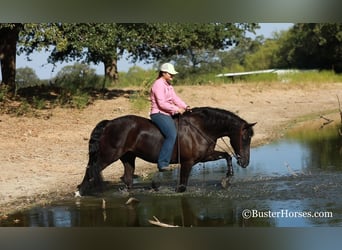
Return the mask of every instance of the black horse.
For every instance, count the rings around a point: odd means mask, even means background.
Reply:
[[[189,175],[193,165],[200,162],[212,161],[224,158],[227,162],[228,169],[226,177],[233,176],[232,157],[226,152],[215,151],[216,140],[227,135],[230,139],[230,143],[235,153],[235,156],[239,165],[244,168],[248,166],[250,155],[250,144],[253,133],[253,127],[255,123],[248,123],[235,114],[226,110],[216,108],[204,107],[199,107],[174,118],[175,122],[178,127],[178,137],[179,141],[174,148],[171,163],[177,163],[180,161],[181,166],[180,175],[180,182],[176,191],[181,192],[185,192]],[[133,115],[127,115],[111,120],[104,120],[98,123],[91,133],[91,137],[89,143],[89,160],[83,181],[78,187],[78,195],[83,195],[88,193],[92,187],[99,186],[102,181],[101,171],[105,169],[110,164],[120,159],[124,166],[124,174],[121,178],[128,188],[132,188],[136,156],[146,161],[156,163],[161,146],[164,139],[158,128],[148,119]]]

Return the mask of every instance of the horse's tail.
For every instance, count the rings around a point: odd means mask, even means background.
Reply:
[[[109,121],[110,120],[103,120],[97,124],[91,133],[89,141],[88,149],[89,153],[89,160],[87,165],[86,172],[84,178],[82,182],[78,187],[78,188],[80,195],[82,195],[88,191],[91,187],[95,187],[101,184],[103,180],[100,167],[98,164],[98,154],[100,147],[100,139],[105,127],[106,127]]]

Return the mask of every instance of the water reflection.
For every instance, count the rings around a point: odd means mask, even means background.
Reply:
[[[118,191],[118,185],[99,197],[85,197],[55,202],[49,206],[36,208],[9,216],[8,220],[0,221],[0,226],[55,227],[81,227],[85,226],[106,227],[123,227],[152,226],[149,222],[155,216],[161,221],[168,224],[188,227],[197,226],[217,226],[242,227],[255,226],[278,227],[331,226],[342,226],[342,200],[341,194],[342,168],[342,141],[340,135],[315,130],[310,132],[306,130],[291,134],[284,140],[252,149],[250,166],[245,170],[235,165],[235,176],[233,186],[229,189],[225,190],[220,187],[220,179],[226,174],[226,167],[223,161],[196,165],[193,170],[189,182],[189,190],[184,194],[177,194],[173,192],[180,173],[177,170],[171,173],[164,173],[163,179],[168,183],[166,191],[154,193],[138,188],[132,194],[141,202],[126,206],[128,196]],[[292,214],[296,212],[311,211],[330,211],[333,216],[317,218],[300,216],[275,216],[271,217],[259,216],[246,219],[242,215],[245,209],[262,212],[285,212]],[[13,224],[14,220],[21,222]]]
[[[338,128],[337,126],[330,129],[323,129],[301,130],[292,132],[289,136],[291,138],[309,149],[308,165],[312,166],[312,168],[331,171],[342,171],[342,137],[338,133]]]
[[[336,171],[342,171],[342,138],[338,133],[338,127],[333,126],[329,129],[304,129],[293,131],[287,135],[286,139],[266,145],[253,149],[252,150],[251,155],[252,159],[251,166],[247,171],[240,171],[242,175],[282,175],[298,173],[305,173],[316,172],[321,170]]]
[[[29,225],[27,226],[36,227],[50,227],[51,225],[55,227],[69,227],[73,226],[75,217],[69,209],[69,208],[64,205],[53,207],[47,209],[35,208],[28,212],[28,216],[29,220],[28,221]]]
[[[321,226],[342,226],[342,208],[341,201],[334,203],[330,201],[318,201],[313,199],[293,200],[233,200],[217,197],[219,196],[203,197],[177,196],[171,197],[161,197],[143,195],[138,197],[141,201],[137,206],[127,206],[122,198],[106,198],[108,207],[104,208],[101,207],[102,198],[95,199],[93,198],[82,200],[82,206],[78,208],[71,202],[56,203],[51,207],[41,208],[32,210],[28,213],[14,215],[12,218],[16,218],[22,220],[19,226],[34,227],[137,227],[143,227],[152,226],[148,221],[156,217],[163,223],[185,227],[248,227],[252,226],[265,227],[292,227]],[[324,212],[332,212],[330,214],[316,218],[303,216],[304,211],[305,213]],[[243,218],[242,213],[246,208],[259,214],[254,215],[250,218]],[[295,213],[302,213],[296,216]],[[269,215],[270,211],[274,215]]]
[[[251,154],[253,158],[250,168],[246,171],[240,171],[241,175],[248,176],[258,175],[277,176],[286,175],[290,175],[294,173],[302,173],[308,171],[309,164],[308,163],[310,156],[310,149],[297,142],[289,140],[282,140],[282,141],[262,146],[252,150]]]

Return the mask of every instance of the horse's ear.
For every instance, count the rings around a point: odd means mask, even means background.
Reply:
[[[252,127],[258,123],[256,122],[254,123],[249,123],[245,124],[244,129],[247,129]]]

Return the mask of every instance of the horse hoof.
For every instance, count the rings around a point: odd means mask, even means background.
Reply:
[[[153,179],[151,185],[152,189],[155,189],[153,190],[158,191],[160,186],[161,186],[161,185],[160,181],[154,180]]]
[[[230,186],[232,184],[230,182],[231,178],[229,177],[225,177],[223,178],[222,178],[221,182],[221,186],[224,188],[226,188]]]
[[[185,192],[186,190],[186,186],[184,185],[180,185],[176,188],[176,192],[181,193],[181,192]]]
[[[161,185],[162,179],[158,171],[157,174],[156,172],[152,178],[152,182],[151,185],[152,189],[156,190],[154,191],[158,191],[158,190]]]
[[[121,187],[118,189],[122,196],[123,195],[125,197],[130,195],[130,189],[127,188],[127,186],[123,187]]]

